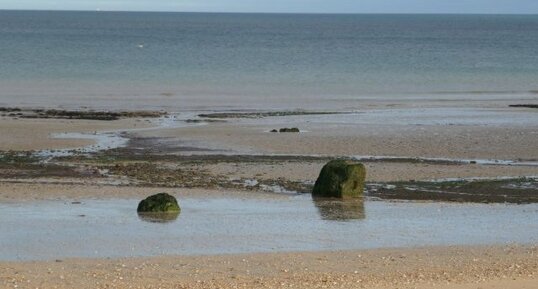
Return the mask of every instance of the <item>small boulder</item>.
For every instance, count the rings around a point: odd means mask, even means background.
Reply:
[[[274,129],[269,132],[276,133],[279,131],[275,129]]]
[[[297,128],[282,128],[278,131],[281,133],[298,133],[301,131]]]
[[[180,212],[180,208],[176,198],[168,194],[164,193],[158,193],[160,194],[153,195],[141,201],[138,206],[137,212],[142,213],[176,213]]]
[[[366,171],[365,167],[362,163],[342,160],[332,160],[323,167],[317,180],[316,180],[312,194],[314,197],[333,198],[354,198],[362,196],[364,189]]]

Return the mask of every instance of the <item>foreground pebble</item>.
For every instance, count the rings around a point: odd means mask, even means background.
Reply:
[[[0,262],[0,288],[207,288],[421,288],[487,288],[532,289],[538,282],[538,248],[534,246],[505,246],[501,247],[448,247],[413,249],[387,249],[364,251],[258,254],[218,256],[134,258],[126,259],[67,260],[46,262]]]

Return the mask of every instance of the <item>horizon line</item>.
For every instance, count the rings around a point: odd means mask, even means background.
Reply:
[[[0,8],[0,11],[10,11],[33,12],[92,12],[99,13],[97,12],[110,13],[110,12],[117,13],[181,13],[204,14],[278,14],[301,15],[515,15],[538,16],[538,12],[526,13],[503,13],[497,12],[493,13],[487,12],[479,12],[481,13],[473,12],[352,12],[354,13],[346,12],[274,12],[252,11],[247,12],[219,11],[175,11],[153,10],[105,10],[97,9],[93,10],[61,9],[6,9]]]

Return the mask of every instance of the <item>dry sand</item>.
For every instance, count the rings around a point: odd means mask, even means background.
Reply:
[[[499,247],[440,247],[405,249],[386,249],[354,251],[290,253],[202,256],[177,256],[146,258],[83,260],[60,260],[45,262],[0,262],[0,287],[5,288],[274,288],[431,288],[461,289],[474,288],[533,289],[538,287],[538,249],[534,246],[503,246]]]

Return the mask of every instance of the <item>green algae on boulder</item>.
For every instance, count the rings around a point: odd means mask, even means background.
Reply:
[[[314,197],[335,198],[352,198],[361,197],[364,189],[366,171],[365,166],[361,163],[351,161],[339,160],[332,160],[323,167],[317,180],[316,180],[312,194]]]
[[[179,213],[180,209],[179,205],[175,197],[165,193],[161,193],[159,194],[153,195],[141,201],[138,205],[137,212],[142,213]]]

